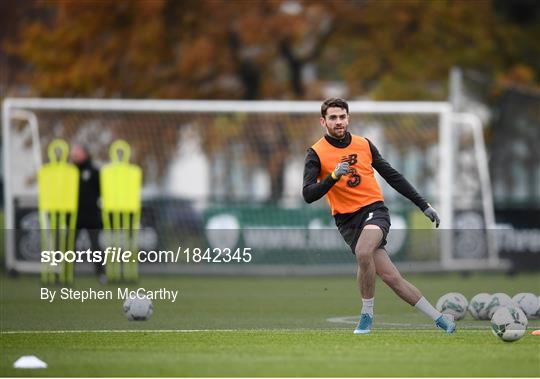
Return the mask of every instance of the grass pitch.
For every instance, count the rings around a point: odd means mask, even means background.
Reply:
[[[1,297],[1,376],[8,376],[342,376],[540,376],[540,338],[529,334],[515,343],[504,343],[491,334],[488,321],[475,321],[469,316],[458,324],[458,333],[448,336],[433,327],[431,321],[400,300],[381,282],[377,283],[374,330],[371,335],[358,336],[351,333],[360,307],[353,277],[260,278],[250,277],[169,277],[144,277],[138,285],[150,289],[171,288],[180,290],[178,302],[154,301],[155,313],[148,322],[129,322],[122,316],[120,300],[78,302],[60,301],[49,303],[39,300],[39,283],[36,277],[2,278]],[[539,275],[521,275],[514,277],[478,274],[467,278],[456,275],[407,275],[408,279],[417,285],[433,303],[445,292],[460,291],[469,299],[478,292],[505,292],[512,295],[518,292],[539,292],[540,280]],[[35,355],[49,364],[45,370],[12,369],[13,362],[22,355]],[[111,285],[100,287],[92,277],[78,278],[76,288],[117,288]],[[528,326],[540,328],[539,320],[531,320]]]

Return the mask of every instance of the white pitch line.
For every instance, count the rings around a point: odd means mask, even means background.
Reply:
[[[338,323],[353,324],[357,324],[358,322],[358,316],[342,316],[338,317],[335,317],[327,318],[326,321],[332,323]]]
[[[0,335],[3,334],[65,334],[88,333],[197,333],[199,332],[204,333],[227,332],[244,332],[242,333],[251,332],[292,332],[290,333],[299,332],[328,332],[346,330],[341,328],[328,328],[324,329],[302,328],[296,328],[292,329],[173,329],[161,330],[157,329],[153,330],[143,330],[145,329],[137,330],[12,330],[0,331]]]
[[[0,334],[65,334],[88,333],[197,333],[226,332],[267,332],[271,331],[278,332],[332,331],[338,331],[342,328],[323,328],[319,329],[307,328],[298,328],[294,329],[179,329],[147,330],[143,329],[139,330],[53,330],[18,330],[0,331]],[[377,322],[377,325],[394,327],[417,328],[432,328],[434,324],[430,324]],[[332,323],[355,324],[358,322],[358,316],[342,316],[327,318],[326,321]],[[461,329],[489,329],[489,325],[476,325],[458,324]],[[535,324],[527,326],[532,330],[539,327]]]
[[[178,330],[24,330],[4,331],[0,331],[0,334],[54,334],[97,333],[183,333],[206,332],[234,332],[240,330],[230,329],[182,329]]]

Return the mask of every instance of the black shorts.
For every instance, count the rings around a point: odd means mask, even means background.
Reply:
[[[379,226],[383,233],[383,237],[379,248],[384,248],[387,242],[386,240],[391,224],[388,209],[383,202],[377,202],[364,207],[353,213],[335,215],[335,221],[339,231],[345,241],[350,247],[353,254],[355,254],[355,248],[360,235],[363,229],[367,225],[375,225]]]

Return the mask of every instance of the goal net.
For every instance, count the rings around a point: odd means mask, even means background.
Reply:
[[[86,145],[97,167],[109,162],[109,147],[117,138],[127,141],[131,147],[131,162],[141,167],[143,173],[142,206],[138,246],[143,251],[171,252],[175,262],[141,263],[140,272],[281,274],[310,273],[350,273],[354,271],[353,257],[337,231],[325,199],[307,206],[301,197],[305,151],[323,135],[319,121],[320,102],[263,101],[259,102],[65,99],[6,99],[3,105],[6,243],[6,262],[8,269],[24,272],[39,272],[40,236],[37,207],[37,171],[47,160],[47,145],[57,138]],[[499,267],[496,249],[488,233],[494,222],[481,128],[472,116],[453,114],[449,104],[442,102],[350,102],[350,132],[369,138],[390,164],[403,174],[440,213],[442,222],[437,231],[420,211],[379,177],[392,220],[388,249],[394,261],[404,269],[421,270],[481,269]],[[250,249],[251,261],[225,262],[215,255],[227,248],[233,251]],[[473,228],[478,234],[465,236],[457,229],[456,220],[472,229],[464,220],[479,219]]]

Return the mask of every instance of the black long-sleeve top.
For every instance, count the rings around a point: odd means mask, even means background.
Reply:
[[[79,195],[78,206],[77,229],[102,229],[102,222],[101,211],[98,205],[98,203],[100,196],[100,175],[98,170],[90,159],[88,159],[76,165],[80,171],[79,180]]]
[[[393,168],[381,155],[372,142],[368,140],[372,157],[372,166],[394,189],[414,203],[423,211],[429,207],[426,201],[403,176],[403,175]],[[320,173],[321,167],[320,159],[314,149],[309,147],[305,161],[303,184],[303,195],[304,199],[307,203],[311,203],[319,199],[327,193],[337,181],[330,175],[318,182],[318,177]],[[347,132],[344,138],[339,140],[326,135],[325,138],[332,146],[339,148],[345,148],[350,144],[352,139],[351,135]]]

